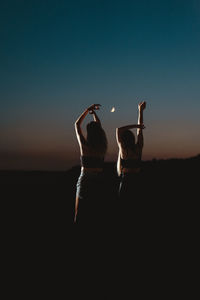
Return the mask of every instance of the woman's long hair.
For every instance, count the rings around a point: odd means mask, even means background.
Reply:
[[[135,136],[132,131],[128,130],[126,130],[122,133],[121,138],[121,142],[123,149],[124,150],[128,152],[129,149],[133,151],[134,153],[135,149]],[[117,166],[117,171],[119,177],[121,174],[122,169],[121,164],[121,162],[120,151],[118,155]]]
[[[98,122],[92,121],[91,122],[87,124],[87,143],[90,148],[95,151],[99,153],[105,154],[107,149],[107,140],[105,132],[101,126],[102,125]]]
[[[124,149],[125,150],[132,149],[130,150],[135,151],[135,136],[131,130],[125,130],[122,134],[121,136],[122,146]]]

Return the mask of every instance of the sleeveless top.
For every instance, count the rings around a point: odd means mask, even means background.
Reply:
[[[102,157],[98,157],[86,156],[82,156],[80,157],[81,165],[82,167],[91,168],[103,168],[104,160],[104,158]]]
[[[141,160],[141,154],[142,156],[141,150],[140,152],[138,148],[136,148],[136,151],[138,152],[132,153],[131,152],[132,156],[131,154],[132,158],[131,156],[130,158],[130,154],[129,150],[127,150],[127,155],[125,156],[129,156],[125,159],[124,159],[120,157],[122,170],[124,168],[132,169],[136,169],[141,168],[142,161]],[[134,154],[134,158],[133,156]]]

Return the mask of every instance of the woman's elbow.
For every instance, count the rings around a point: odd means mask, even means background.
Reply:
[[[121,130],[121,128],[116,128],[116,134],[120,134]]]
[[[119,135],[119,128],[116,128],[116,136],[118,139]]]
[[[76,120],[74,124],[76,126],[80,125],[80,120]]]
[[[80,127],[80,125],[77,121],[74,123],[74,127],[76,131],[78,131]]]

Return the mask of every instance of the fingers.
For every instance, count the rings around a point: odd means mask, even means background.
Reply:
[[[99,110],[101,105],[99,104],[95,104],[91,105],[89,108],[88,106],[88,111],[97,110]]]
[[[100,106],[102,105],[98,104],[94,104],[94,109],[98,109],[96,110],[100,109]]]
[[[142,103],[141,101],[138,105],[138,109],[141,111],[145,109],[146,107],[146,103],[144,100]]]

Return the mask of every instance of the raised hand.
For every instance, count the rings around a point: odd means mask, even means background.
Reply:
[[[146,107],[146,103],[144,100],[142,103],[141,101],[138,105],[138,109],[141,111],[145,109]]]
[[[90,112],[95,110],[99,110],[101,105],[99,104],[94,104],[90,106],[90,108],[89,106],[87,110]]]

